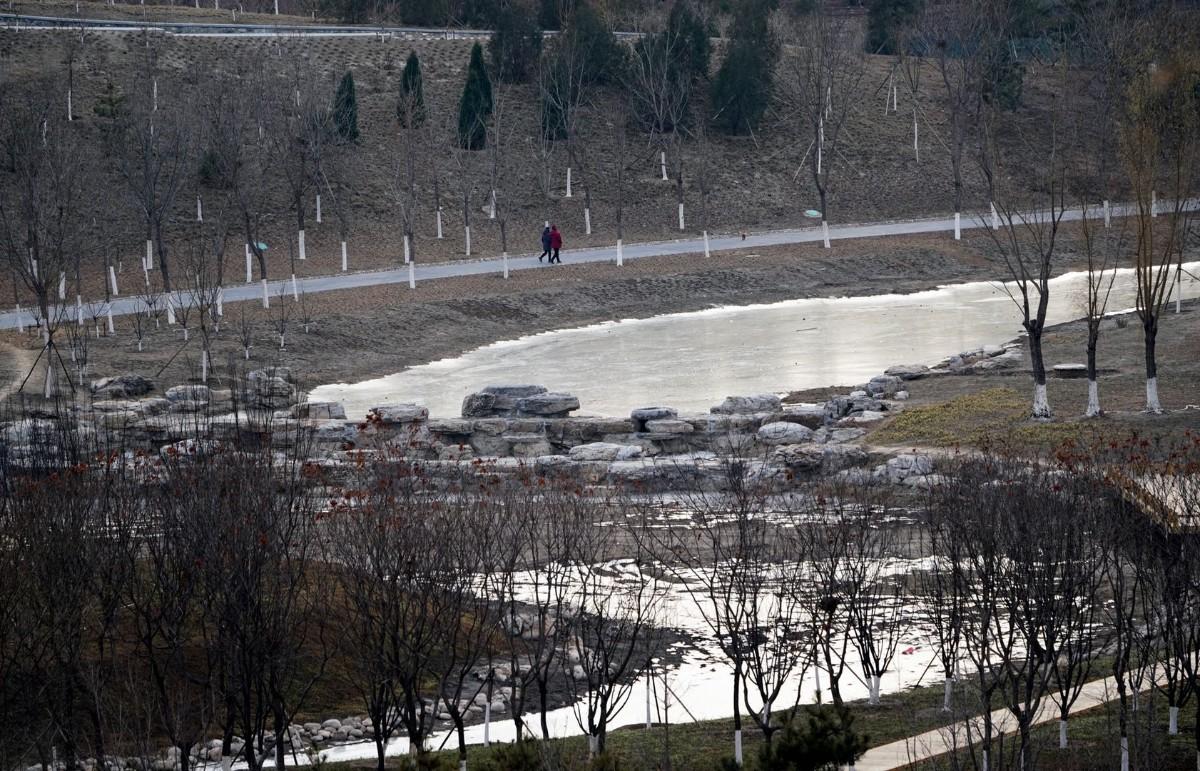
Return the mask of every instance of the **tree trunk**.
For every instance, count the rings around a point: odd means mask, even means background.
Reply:
[[[1144,336],[1146,387],[1146,412],[1157,414],[1163,411],[1158,397],[1157,380],[1156,346],[1157,326],[1158,319],[1156,314],[1148,312],[1143,324]]]
[[[1046,390],[1046,374],[1042,344],[1042,330],[1040,324],[1031,323],[1026,325],[1028,337],[1032,369],[1035,387],[1032,414],[1033,418],[1052,418],[1052,411],[1048,401]]]
[[[1102,413],[1099,398],[1098,385],[1097,348],[1099,329],[1099,324],[1090,322],[1088,334],[1087,351],[1088,402],[1085,417],[1099,417]]]

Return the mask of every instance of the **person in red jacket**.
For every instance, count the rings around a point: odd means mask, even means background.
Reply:
[[[552,255],[548,262],[551,263],[561,263],[560,253],[563,243],[562,235],[555,225],[552,224],[550,234],[550,246],[552,250]]]

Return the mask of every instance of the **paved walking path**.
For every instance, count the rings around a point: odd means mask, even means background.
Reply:
[[[830,241],[954,231],[953,217],[881,222],[879,223],[829,226]],[[406,265],[394,268],[308,277],[297,279],[298,291],[308,294],[390,284],[404,284],[410,279]],[[739,235],[710,236],[710,251],[726,251],[738,249],[821,242],[823,233],[819,227],[749,233],[744,239]],[[417,264],[412,271],[416,282],[473,275],[503,274],[505,260],[498,258]],[[629,244],[623,247],[623,259],[630,260],[659,256],[704,253],[704,238],[694,236],[675,240]],[[611,246],[564,251],[565,264],[616,262],[616,245]],[[260,281],[224,287],[223,302],[262,300],[262,289]],[[507,264],[510,271],[534,269],[555,269],[537,261],[535,253],[508,257]],[[143,304],[136,296],[113,299],[110,310],[114,316],[131,314]],[[277,278],[269,282],[268,289],[271,298],[289,294],[292,290],[290,278]],[[11,311],[0,314],[0,329],[17,327],[17,313]],[[982,220],[964,217],[961,222],[961,230],[981,229],[988,225]],[[1063,215],[1064,222],[1082,219],[1082,209],[1071,209]],[[1124,216],[1132,212],[1132,207],[1112,206],[1112,217]],[[126,277],[125,292],[140,290],[128,286],[129,282],[140,283],[142,276]],[[22,319],[25,326],[33,323],[33,315],[23,308]],[[184,292],[174,292],[176,306],[187,299]],[[74,318],[74,307],[63,308],[65,317]],[[1097,217],[1100,211],[1093,207],[1088,216]],[[1193,201],[1189,208],[1199,208]]]
[[[906,767],[968,746],[968,737],[977,744],[982,734],[983,718],[979,716],[952,725],[926,732],[868,750],[855,765],[856,771],[887,771]],[[1116,680],[1110,677],[1087,683],[1070,711],[1071,715],[1102,705],[1117,697]],[[994,734],[1011,734],[1017,732],[1017,723],[1010,711],[1003,709],[992,712]],[[1053,700],[1045,698],[1037,713],[1033,724],[1038,725],[1058,720],[1060,710]]]

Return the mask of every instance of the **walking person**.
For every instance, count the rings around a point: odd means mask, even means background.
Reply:
[[[542,252],[538,258],[540,263],[543,258],[552,256],[552,245],[551,229],[548,225],[542,232],[541,236]]]
[[[556,225],[552,225],[550,231],[550,246],[553,252],[549,262],[561,264],[560,251],[563,245],[563,241],[561,233],[557,229]]]

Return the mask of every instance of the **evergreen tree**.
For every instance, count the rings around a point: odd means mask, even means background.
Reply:
[[[746,134],[756,128],[767,108],[771,97],[775,62],[778,52],[777,45],[770,31],[768,20],[774,5],[773,0],[750,0],[735,19],[731,29],[731,41],[725,57],[713,82],[711,94],[717,128],[731,134]]]
[[[560,0],[540,0],[538,19],[539,26],[544,30],[557,30],[561,29],[562,24]]]
[[[356,91],[352,73],[348,70],[341,80],[335,95],[333,110],[333,126],[338,137],[344,141],[356,142],[359,137],[359,132],[357,120],[357,108]]]
[[[871,54],[894,55],[900,53],[899,37],[904,28],[914,23],[922,8],[922,0],[871,0],[868,9],[867,33],[865,43],[866,52]]]
[[[495,29],[489,40],[489,52],[497,79],[502,82],[515,83],[528,81],[541,55],[543,35],[531,10],[521,5],[510,5],[501,10],[495,24]]]
[[[460,103],[458,121],[458,136],[460,147],[471,150],[482,150],[486,144],[486,126],[493,109],[493,100],[491,83],[483,59],[482,49],[479,43],[475,43],[472,49],[468,69],[467,77]]]
[[[765,771],[815,771],[832,768],[853,767],[855,761],[864,754],[869,745],[869,737],[855,730],[853,713],[844,706],[831,709],[809,708],[805,717],[798,715],[791,720],[775,741],[762,747],[759,767]]]
[[[426,115],[423,94],[423,80],[419,60],[414,50],[410,54],[406,62],[401,77],[401,85],[397,111],[398,120],[404,128],[413,128],[424,123]]]
[[[669,15],[667,25],[668,35],[681,42],[684,55],[680,64],[689,78],[707,79],[711,61],[711,30],[697,15],[686,0],[676,0]]]
[[[1023,88],[1024,66],[1014,51],[1012,40],[997,40],[984,51],[985,68],[984,72],[983,95],[986,100],[1004,110],[1013,111],[1020,106]]]
[[[575,0],[562,36],[568,37],[583,55],[582,80],[591,85],[609,85],[619,82],[624,70],[626,49],[620,44],[599,13],[588,0]]]

